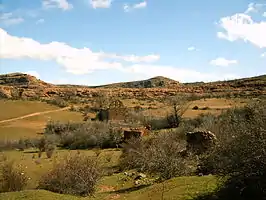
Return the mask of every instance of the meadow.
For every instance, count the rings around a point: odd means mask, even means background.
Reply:
[[[124,152],[119,148],[98,149],[100,148],[71,150],[58,147],[50,159],[44,154],[39,158],[37,148],[31,148],[20,151],[14,149],[0,152],[0,154],[6,156],[9,160],[13,160],[16,166],[25,172],[29,178],[28,184],[22,191],[6,192],[0,193],[0,199],[15,200],[32,199],[49,200],[62,199],[66,200],[91,199],[126,199],[130,200],[145,199],[159,200],[174,199],[182,200],[195,199],[198,195],[213,192],[218,186],[218,180],[215,175],[199,176],[194,175],[174,177],[163,181],[145,185],[145,184],[136,186],[133,179],[128,178],[123,171],[115,170],[106,172],[97,184],[94,196],[82,197],[65,194],[60,194],[38,188],[38,183],[42,176],[52,169],[55,165],[63,161],[67,156],[79,154],[92,157],[98,156],[97,159],[100,159],[106,169],[115,169],[119,166],[121,154]],[[0,121],[21,117],[35,113],[39,113],[37,115],[2,123],[0,123],[0,141],[13,141],[21,139],[40,139],[43,135],[46,124],[50,121],[59,121],[62,123],[67,123],[82,122],[83,118],[82,113],[75,111],[70,111],[69,109],[58,111],[59,107],[45,103],[46,102],[19,100],[0,100]],[[210,98],[206,99],[195,100],[187,104],[183,117],[187,119],[194,119],[203,114],[210,114],[217,116],[227,109],[232,108],[245,106],[249,100],[245,99]],[[146,109],[142,112],[147,115],[156,116],[164,116],[172,110],[171,106],[157,103],[150,103],[143,101],[137,101],[127,100],[123,103],[129,107],[138,105],[143,106],[148,105],[154,107],[151,109]],[[198,108],[194,109],[196,105]]]

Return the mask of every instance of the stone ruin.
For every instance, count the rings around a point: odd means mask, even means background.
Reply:
[[[214,146],[216,145],[217,139],[214,133],[213,133],[209,131],[193,131],[195,132],[190,132],[186,133],[186,140],[187,144],[186,147],[186,152],[188,153],[192,153],[198,155],[203,153]]]
[[[102,109],[98,111],[95,118],[91,118],[92,121],[98,120],[101,121],[107,121],[111,120],[120,121],[124,120],[127,116],[128,111],[126,107],[123,105],[122,101],[118,100],[113,100],[115,101],[112,101],[107,109]],[[90,118],[89,117],[87,117],[83,119],[86,121]]]
[[[151,126],[144,126],[146,127],[136,128],[127,128],[123,129],[123,140],[126,141],[133,138],[138,138],[148,135],[151,129]]]

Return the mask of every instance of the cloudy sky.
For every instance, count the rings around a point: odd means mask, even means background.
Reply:
[[[183,82],[226,80],[241,77],[255,76],[266,73],[266,0],[225,0],[221,1],[215,0],[102,0],[0,0],[0,74],[15,72],[24,72],[34,75],[47,82],[93,85],[105,84],[113,82],[128,81],[150,78],[156,76],[165,76]]]

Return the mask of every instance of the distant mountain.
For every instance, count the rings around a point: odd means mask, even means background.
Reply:
[[[0,75],[0,86],[11,86],[25,88],[30,88],[47,87],[52,87],[53,85],[40,80],[33,76],[27,74],[21,73],[12,73],[8,74]]]
[[[142,88],[162,88],[169,89],[194,88],[202,87],[213,88],[213,87],[220,88],[225,88],[229,87],[234,88],[241,88],[245,89],[247,87],[251,88],[254,87],[262,89],[266,89],[266,75],[263,75],[252,77],[237,79],[225,81],[218,81],[206,83],[205,82],[183,83],[161,76],[157,76],[149,79],[136,81],[126,82],[121,82],[104,85],[96,86],[87,86],[64,84],[66,85],[54,85],[40,80],[33,76],[27,74],[21,73],[12,73],[0,75],[0,86],[10,86],[22,88],[43,88],[45,87],[74,88],[131,88],[141,89]]]
[[[104,85],[91,87],[94,88],[173,88],[180,87],[182,84],[177,81],[161,76],[157,76],[146,80],[135,81],[129,82],[123,82],[110,84]]]

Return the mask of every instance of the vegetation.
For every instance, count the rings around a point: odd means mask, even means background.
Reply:
[[[95,147],[104,148],[116,148],[121,141],[122,137],[120,128],[119,130],[111,126],[111,124],[106,123],[102,122],[98,122],[64,123],[50,121],[47,125],[45,129],[44,136],[54,136],[54,138],[58,140],[59,145],[63,148],[74,149],[86,149]]]
[[[266,153],[266,101],[260,101],[249,105],[242,109],[235,109],[225,112],[216,122],[216,127],[220,142],[218,146],[212,151],[202,157],[199,170],[204,173],[211,173],[226,178],[224,182],[220,186],[215,193],[198,198],[201,199],[219,199],[224,200],[230,198],[244,200],[253,198],[256,199],[264,199],[266,195],[266,184],[265,180],[266,174]]]
[[[73,155],[75,156],[68,157],[63,161],[57,165],[47,174],[42,177],[39,183],[39,188],[63,194],[68,194],[84,196],[91,195],[95,192],[96,188],[95,189],[96,183],[100,180],[102,174],[100,165],[98,160],[94,157],[90,157],[82,155]]]
[[[7,158],[2,155],[1,154],[0,163],[0,193],[3,192],[21,191],[22,190],[27,186],[28,178],[23,171],[23,170],[20,169],[15,167],[13,161],[7,160]]]
[[[29,114],[51,110],[56,110],[60,107],[67,107],[71,105],[72,111],[60,111],[56,113],[42,114],[23,119],[1,124],[0,129],[0,150],[15,162],[1,161],[1,190],[0,199],[77,199],[82,198],[70,195],[87,196],[83,199],[99,199],[186,199],[203,199],[207,200],[230,199],[262,199],[266,196],[265,192],[266,186],[265,166],[266,126],[265,101],[259,100],[246,106],[247,99],[229,99],[235,96],[232,92],[210,95],[172,96],[167,103],[165,97],[159,97],[155,100],[144,95],[135,99],[125,100],[122,92],[121,98],[126,107],[139,108],[131,112],[124,121],[107,123],[95,121],[83,122],[81,114],[73,111],[81,110],[91,115],[100,110],[108,107],[110,103],[109,93],[105,91],[97,97],[96,93],[85,99],[77,95],[73,97],[72,90],[68,90],[63,98],[53,97],[47,101],[50,105],[36,101],[16,100],[12,101],[0,100],[0,106],[6,111],[0,115],[0,120],[18,117]],[[185,133],[198,130],[207,130],[214,133],[219,141],[214,148],[199,156],[184,154],[186,148]],[[149,135],[138,139],[132,139],[121,145],[123,135],[121,127],[142,127],[151,124],[152,130]],[[158,182],[151,181],[150,184],[144,184],[124,175],[130,173],[141,173],[152,180],[158,180]],[[153,87],[161,84],[162,88],[167,86],[156,79],[142,87]],[[230,82],[239,88],[246,84],[242,81]],[[25,95],[24,90],[15,90],[14,96]],[[260,82],[262,79],[255,79],[248,82]],[[207,87],[206,83],[199,83],[196,87],[200,85]],[[183,87],[194,87],[192,83]],[[27,190],[19,193],[10,191]],[[222,94],[228,99],[220,98]],[[218,99],[210,98],[217,95]],[[13,111],[18,110],[19,114]]]

